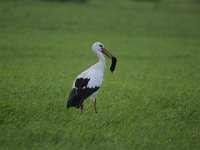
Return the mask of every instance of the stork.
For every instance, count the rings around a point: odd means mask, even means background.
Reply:
[[[73,107],[82,109],[81,110],[81,114],[83,113],[84,107],[84,100],[90,97],[90,98],[94,99],[94,112],[97,113],[96,100],[99,88],[100,88],[102,83],[105,71],[106,64],[106,60],[104,56],[104,54],[108,56],[112,61],[112,63],[110,69],[112,73],[115,69],[116,64],[117,60],[104,46],[103,44],[99,42],[95,42],[92,46],[92,50],[97,56],[99,60],[98,62],[83,72],[79,75],[78,76],[73,83],[73,85],[67,101],[67,108]]]

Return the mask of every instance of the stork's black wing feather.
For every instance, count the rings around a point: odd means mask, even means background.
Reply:
[[[77,78],[75,82],[75,87],[73,88],[72,89],[69,95],[67,103],[67,108],[72,107],[74,107],[79,108],[82,104],[85,99],[86,99],[100,88],[101,87],[93,87],[91,88],[87,87],[88,83],[90,79],[86,78]]]

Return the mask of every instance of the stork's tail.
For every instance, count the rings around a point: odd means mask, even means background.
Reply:
[[[69,108],[71,107],[80,108],[80,106],[82,103],[81,99],[80,101],[79,99],[76,95],[76,89],[73,88],[70,93],[67,101],[66,107]]]
[[[74,107],[78,109],[79,107],[80,109],[81,104],[77,103],[72,103],[68,100],[66,105],[67,109],[71,107]]]

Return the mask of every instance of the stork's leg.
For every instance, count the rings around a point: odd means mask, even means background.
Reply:
[[[80,108],[81,110],[81,114],[83,114],[83,110],[84,110],[83,104],[82,103]]]
[[[94,109],[95,113],[97,113],[96,102],[96,97],[94,100]]]

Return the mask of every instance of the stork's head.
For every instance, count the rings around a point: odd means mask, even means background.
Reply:
[[[92,50],[95,51],[101,51],[101,53],[104,47],[104,45],[103,44],[99,42],[95,42],[92,46]]]
[[[100,53],[99,52],[108,56],[112,61],[112,63],[110,69],[112,72],[115,70],[116,63],[117,61],[116,57],[115,57],[108,51],[109,50],[105,48],[103,44],[99,42],[95,42],[92,46],[92,50],[96,53]]]

